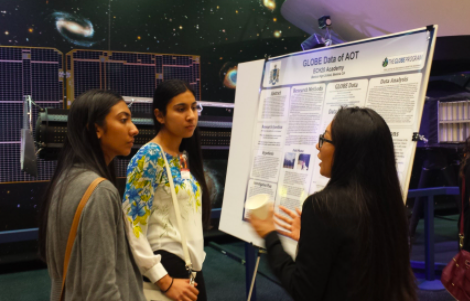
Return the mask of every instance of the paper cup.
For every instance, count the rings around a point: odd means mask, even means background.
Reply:
[[[271,205],[271,196],[268,194],[258,194],[248,198],[248,199],[245,205],[245,209],[247,210],[249,214],[253,215],[260,219],[266,219],[268,215],[269,209]]]

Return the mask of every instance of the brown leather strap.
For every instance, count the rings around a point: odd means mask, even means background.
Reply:
[[[72,225],[69,233],[64,260],[63,277],[61,293],[60,299],[61,301],[64,299],[65,283],[66,276],[69,262],[76,235],[81,215],[84,208],[87,203],[89,198],[99,183],[105,180],[105,178],[97,178],[90,184],[82,198],[76,210]]]

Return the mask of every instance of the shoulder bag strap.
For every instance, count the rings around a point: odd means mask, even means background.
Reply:
[[[187,244],[186,234],[182,225],[180,210],[175,190],[174,183],[170,167],[164,151],[162,147],[157,144],[161,150],[164,160],[168,178],[170,186],[170,189],[173,201],[176,218],[178,226],[181,236],[183,252],[184,253],[186,269],[190,272],[192,272],[192,263],[189,254]]]
[[[60,300],[64,300],[65,282],[68,266],[76,235],[81,215],[82,212],[89,198],[99,183],[105,180],[105,178],[96,178],[89,186],[86,191],[81,200],[76,210],[72,225],[69,233],[64,260],[63,276],[61,293]]]

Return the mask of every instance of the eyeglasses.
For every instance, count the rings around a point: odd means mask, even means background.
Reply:
[[[320,134],[319,137],[319,148],[322,148],[323,143],[326,142],[330,143],[334,145],[333,141],[329,140],[324,138],[324,134]]]

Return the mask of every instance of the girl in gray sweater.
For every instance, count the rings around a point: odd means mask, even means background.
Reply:
[[[142,277],[130,253],[121,206],[121,198],[114,184],[113,159],[117,156],[126,156],[130,153],[137,130],[131,119],[131,113],[120,95],[109,91],[93,90],[80,95],[73,103],[68,116],[67,134],[56,170],[50,182],[40,213],[39,251],[42,258],[46,261],[52,284],[50,301],[60,300],[61,295],[65,253],[68,236],[78,204],[91,182],[99,177],[106,178],[94,190],[82,212],[70,258],[65,283],[64,300],[145,300],[142,288]]]

